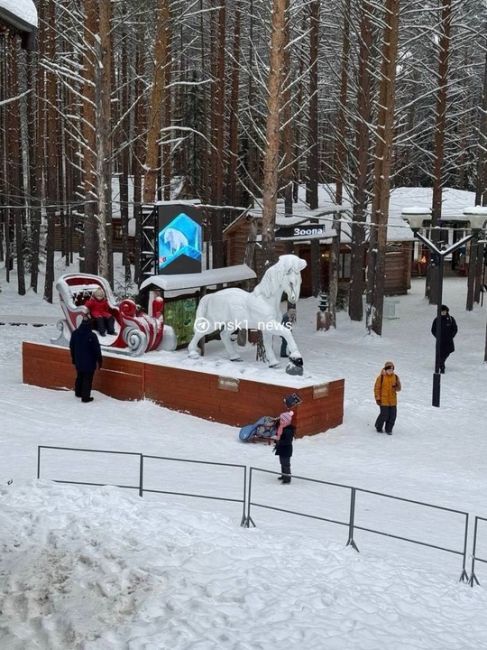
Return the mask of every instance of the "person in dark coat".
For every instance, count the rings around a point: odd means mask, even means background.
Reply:
[[[274,453],[279,456],[281,468],[281,476],[277,478],[284,484],[287,484],[291,482],[291,459],[293,451],[293,440],[295,432],[295,426],[289,424],[283,428],[281,433],[276,442]]]
[[[445,374],[445,361],[455,349],[454,342],[454,337],[456,336],[458,328],[455,320],[449,313],[449,308],[445,305],[441,305],[441,332],[439,358],[439,367],[440,373]],[[438,326],[436,317],[432,323],[431,332],[436,338]]]
[[[72,361],[76,368],[77,372],[75,383],[75,395],[81,398],[82,402],[87,403],[93,401],[93,397],[90,396],[95,369],[102,367],[102,357],[100,345],[97,336],[93,331],[90,324],[89,315],[85,314],[81,323],[77,329],[72,333],[70,341],[70,349]]]

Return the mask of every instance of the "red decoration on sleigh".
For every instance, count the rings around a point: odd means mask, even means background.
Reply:
[[[104,291],[108,304],[110,313],[114,317],[116,325],[116,337],[111,341],[101,341],[104,348],[115,348],[122,352],[136,356],[140,355],[146,352],[159,349],[172,350],[176,349],[176,339],[173,329],[163,323],[163,309],[164,303],[161,297],[154,298],[151,308],[151,316],[139,308],[133,300],[126,299],[117,304],[109,283],[101,276],[82,273],[66,274],[60,277],[56,283],[56,288],[59,293],[61,306],[66,320],[60,322],[59,328],[64,330],[65,324],[70,333],[78,327],[83,315],[89,312],[85,304],[96,289],[100,288]]]

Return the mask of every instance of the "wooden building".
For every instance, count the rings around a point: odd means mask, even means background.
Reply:
[[[71,217],[65,214],[64,219],[58,213],[56,216],[54,236],[55,246],[55,251],[59,251],[64,253],[68,250],[75,253],[79,252],[83,237],[82,229],[83,227],[83,222],[82,218],[77,220],[73,218],[75,222],[70,222]],[[114,252],[122,252],[122,226],[120,217],[112,217],[112,244]],[[128,246],[130,253],[135,253],[134,219],[130,219],[129,224]]]
[[[34,49],[37,26],[38,21],[37,12],[33,0],[17,0],[13,3],[9,0],[0,0],[0,35],[6,35],[20,38],[22,48],[30,50]]]
[[[340,238],[339,281],[346,288],[350,280],[351,258],[351,220],[347,209],[342,207],[340,213],[332,206],[324,206],[312,211],[306,208],[302,208],[291,216],[285,216],[283,202],[278,202],[276,219],[276,254],[293,253],[308,261],[308,266],[302,273],[302,285],[301,296],[306,297],[312,295],[311,274],[311,240],[318,239],[320,243],[320,264],[321,288],[326,291],[329,285],[329,260],[332,241]],[[401,219],[399,214],[398,219],[391,220],[388,227],[388,241],[386,255],[385,295],[405,295],[410,288],[412,249],[414,237],[408,224]],[[261,215],[260,210],[252,210],[236,218],[224,231],[227,264],[239,264],[245,261],[259,272],[263,263],[260,245]],[[364,257],[364,274],[366,265]]]

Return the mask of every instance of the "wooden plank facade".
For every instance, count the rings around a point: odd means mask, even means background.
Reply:
[[[142,399],[151,399],[162,406],[237,427],[253,422],[263,415],[276,415],[283,411],[283,397],[294,391],[298,392],[304,402],[296,408],[295,422],[298,437],[320,433],[343,423],[344,385],[343,379],[295,388],[246,380],[238,380],[217,375],[149,363],[150,354],[136,360],[121,356],[113,357],[105,355],[102,370],[95,372],[94,389],[121,400]],[[23,342],[23,383],[54,389],[73,389],[75,377],[75,371],[67,348],[28,342]]]
[[[411,263],[413,241],[390,241],[387,245],[385,266],[386,270],[385,285],[385,295],[402,295],[407,293],[411,285]],[[240,264],[244,261],[250,232],[250,226],[249,217],[243,217],[238,219],[226,229],[224,235],[226,250],[226,260],[229,265]],[[312,295],[311,290],[310,243],[305,241],[293,241],[276,240],[276,254],[294,253],[308,262],[307,268],[302,272],[302,284],[301,297],[308,297]],[[340,267],[339,282],[347,287],[350,277],[350,267],[351,257],[349,244],[342,243],[340,249]],[[322,288],[326,291],[329,284],[328,261],[330,253],[330,243],[320,243],[321,263],[321,280]],[[262,265],[262,261],[260,248],[255,247],[255,269],[259,276]],[[366,266],[366,261],[364,257],[364,273]]]
[[[55,251],[63,252],[68,248],[73,252],[78,253],[80,250],[80,245],[82,241],[82,233],[78,225],[69,227],[69,217],[65,217],[64,223],[62,224],[60,215],[56,215],[54,236],[55,246]],[[114,252],[122,252],[122,228],[120,219],[113,218],[112,223],[112,244]],[[135,253],[135,238],[129,234],[128,241],[129,253]],[[70,245],[68,246],[68,239],[70,237]]]

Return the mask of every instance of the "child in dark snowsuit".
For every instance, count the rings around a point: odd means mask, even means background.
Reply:
[[[295,432],[295,428],[290,423],[282,429],[282,433],[277,439],[275,447],[275,454],[279,456],[281,468],[281,476],[277,478],[284,484],[291,483],[291,459],[293,451],[293,440]]]

